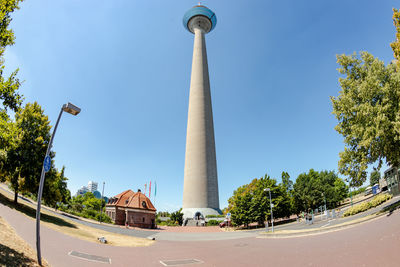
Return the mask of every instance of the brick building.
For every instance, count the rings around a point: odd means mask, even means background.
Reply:
[[[131,190],[127,190],[115,196],[110,198],[106,206],[106,213],[112,220],[116,224],[121,225],[125,225],[126,223],[130,226],[138,227],[143,228],[155,228],[155,216],[156,210],[149,198],[142,194],[140,189],[136,193]]]

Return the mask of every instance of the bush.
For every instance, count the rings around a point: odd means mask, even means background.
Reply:
[[[223,215],[206,215],[206,218],[223,218],[226,216],[222,214]]]
[[[167,220],[169,221],[160,221],[160,223],[156,223],[160,226],[180,226],[178,223],[171,220]]]
[[[210,220],[207,222],[207,226],[214,226],[219,225],[220,222],[216,220]]]
[[[176,222],[177,222],[178,225],[182,225],[183,221],[183,214],[180,208],[180,210],[173,213],[172,213],[170,217],[171,221]]]
[[[361,193],[365,192],[367,187],[361,187],[357,189],[348,193],[349,198],[350,196],[354,196],[353,197]]]
[[[388,200],[392,198],[392,195],[388,194],[380,194],[382,195],[375,196],[372,200],[368,202],[364,202],[360,204],[354,206],[345,211],[343,215],[345,217],[354,215],[358,213],[363,212],[367,210],[375,207]]]
[[[110,217],[103,213],[101,215],[101,222],[110,223],[112,222]],[[99,221],[100,221],[100,214],[97,214],[95,217],[96,220]]]

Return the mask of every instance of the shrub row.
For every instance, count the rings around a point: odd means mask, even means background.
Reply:
[[[206,215],[206,218],[223,218],[226,216],[222,214],[223,215]]]
[[[158,219],[156,219],[156,221],[157,225],[162,226],[180,226],[178,222],[170,220],[164,221],[162,221]]]
[[[63,206],[60,206],[59,209],[60,210],[67,213],[77,216],[81,217],[98,221],[100,221],[100,212],[92,210],[84,210],[81,212],[77,212],[71,209],[69,209]],[[112,223],[111,218],[106,215],[105,212],[102,212],[101,217],[101,221],[107,223]]]
[[[358,213],[363,212],[367,210],[375,207],[388,200],[392,198],[392,195],[388,194],[380,194],[382,195],[375,196],[372,200],[368,202],[364,202],[360,204],[354,206],[345,211],[343,215],[345,217],[357,214]]]
[[[208,226],[215,226],[219,225],[220,222],[216,220],[208,220],[207,225]]]

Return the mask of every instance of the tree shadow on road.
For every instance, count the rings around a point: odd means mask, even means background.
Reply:
[[[22,203],[19,203],[15,204],[12,200],[5,196],[0,192],[0,203],[1,203],[26,215],[35,219],[36,217],[36,209],[33,208]],[[41,212],[41,221],[42,221],[54,224],[61,226],[73,228],[77,228],[76,226],[63,219],[56,216],[45,214]]]
[[[383,213],[389,211],[389,213],[387,215],[388,217],[392,215],[395,210],[400,208],[400,200],[397,201],[382,209],[379,213]]]
[[[2,244],[0,244],[0,266],[34,266],[34,265],[38,266],[36,261],[28,257],[23,253],[21,253],[9,247]]]

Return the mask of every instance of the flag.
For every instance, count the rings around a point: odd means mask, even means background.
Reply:
[[[149,199],[151,196],[151,182],[150,180],[149,187]]]
[[[155,198],[157,190],[157,185],[155,180],[155,186],[154,195]]]
[[[145,184],[144,196],[145,195],[146,197],[147,184]]]

